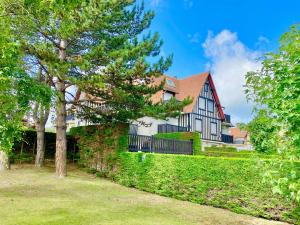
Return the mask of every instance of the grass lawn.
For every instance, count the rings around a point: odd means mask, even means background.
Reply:
[[[26,225],[31,224],[42,225],[46,224],[57,225],[96,225],[100,224],[111,225],[123,224],[127,225],[144,225],[167,224],[174,225],[178,224],[182,225],[189,224],[222,224],[231,225],[240,224],[266,225],[285,224],[278,222],[265,220],[249,216],[236,214],[226,210],[200,205],[159,196],[124,187],[107,180],[94,177],[78,170],[74,167],[70,167],[68,177],[60,180],[54,177],[54,168],[50,167],[39,169],[35,169],[31,166],[27,165],[22,168],[13,167],[11,171],[0,173],[0,225]]]

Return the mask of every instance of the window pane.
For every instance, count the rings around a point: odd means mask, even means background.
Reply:
[[[166,101],[170,100],[173,96],[174,98],[174,94],[167,92],[166,91],[163,95],[163,100]]]
[[[209,85],[207,84],[205,84],[205,89],[204,87],[205,92],[208,92],[209,88]]]
[[[198,119],[196,119],[196,126],[195,130],[201,132],[202,132],[202,120]]]
[[[213,122],[211,122],[211,134],[217,134],[217,124]]]
[[[205,109],[205,99],[203,98],[199,98],[199,108],[201,109]]]
[[[214,112],[214,102],[210,100],[208,100],[208,111],[213,112]]]

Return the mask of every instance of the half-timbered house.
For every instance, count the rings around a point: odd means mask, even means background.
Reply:
[[[180,101],[190,96],[194,100],[189,106],[184,107],[183,111],[178,118],[169,118],[166,120],[159,120],[148,117],[144,117],[139,120],[131,127],[131,131],[141,135],[153,135],[161,132],[194,131],[199,132],[202,140],[217,142],[233,143],[232,137],[229,133],[229,128],[231,127],[230,116],[225,114],[224,114],[222,105],[221,105],[211,74],[208,72],[207,72],[181,79],[173,78],[175,77],[163,76],[154,81],[158,83],[165,79],[166,81],[164,89],[155,94],[152,98],[152,102],[167,101],[173,97]]]

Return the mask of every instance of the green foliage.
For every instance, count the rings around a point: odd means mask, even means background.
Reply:
[[[110,176],[110,173],[114,172],[117,166],[117,161],[119,153],[127,151],[128,147],[127,138],[129,126],[126,124],[120,123],[116,124],[97,125],[77,127],[71,128],[69,134],[77,139],[77,146],[78,144],[80,158],[79,159],[79,164],[87,168],[90,172],[92,171],[96,172],[100,176]]]
[[[276,152],[277,148],[277,142],[279,141],[278,132],[279,127],[276,124],[276,122],[274,118],[270,117],[266,111],[267,110],[260,110],[257,114],[253,119],[247,126],[247,128],[250,133],[250,141],[256,151],[262,153],[272,153]]]
[[[277,219],[293,222],[299,221],[299,217],[293,215],[296,206],[282,197],[272,193],[272,186],[268,183],[264,183],[260,172],[261,168],[256,160],[248,159],[221,158],[194,156],[171,155],[157,154],[131,153],[122,153],[120,156],[120,167],[114,179],[118,182],[124,185],[137,188],[141,190],[179,199],[212,206],[226,208],[238,213],[243,213],[271,219]],[[289,169],[289,163],[286,163],[286,169]]]
[[[214,146],[208,146],[210,147],[205,147],[205,151],[210,151],[208,152],[213,151],[219,152],[217,151],[228,152],[237,152],[237,148],[236,147],[226,146],[220,146],[222,147]]]
[[[38,84],[29,77],[21,66],[21,62],[23,57],[21,49],[20,43],[15,41],[16,37],[13,31],[13,27],[11,25],[11,18],[7,16],[1,16],[0,19],[0,103],[1,107],[0,114],[0,151],[10,152],[14,142],[15,141],[20,139],[23,127],[22,120],[24,116],[25,112],[29,110],[29,102],[34,99],[40,102],[40,93],[49,93],[49,90],[43,86]],[[0,1],[0,15],[5,14],[6,5],[4,5]]]
[[[208,156],[219,157],[225,157],[242,158],[254,158],[259,159],[257,158],[264,159],[270,159],[268,158],[275,159],[280,159],[280,157],[279,155],[269,154],[259,154],[252,152],[248,151],[232,152],[231,152],[219,150],[217,151],[208,151],[202,152],[202,155]]]
[[[153,11],[146,11],[143,4],[138,4],[136,0],[98,1],[25,1],[13,0],[2,4],[6,14],[10,19],[16,39],[21,45],[22,54],[26,55],[24,64],[29,68],[41,67],[42,72],[51,83],[55,77],[60,78],[53,87],[57,90],[58,106],[65,100],[65,95],[72,99],[72,95],[65,89],[75,84],[80,90],[95,96],[88,101],[99,103],[99,99],[107,105],[106,109],[90,106],[94,104],[84,104],[77,99],[69,102],[81,108],[79,116],[93,122],[109,123],[114,122],[127,122],[147,115],[157,117],[162,117],[178,115],[184,106],[192,102],[188,99],[179,102],[174,99],[168,103],[161,102],[153,104],[150,98],[153,94],[162,89],[163,84],[153,84],[153,78],[161,76],[171,65],[172,56],[165,58],[160,56],[160,50],[162,43],[157,33],[153,34],[144,32],[149,27],[154,16]],[[34,74],[38,71],[30,71]]]
[[[262,69],[256,72],[249,72],[246,76],[246,93],[249,99],[253,100],[259,107],[263,106],[268,113],[269,117],[273,118],[274,123],[272,123],[277,129],[277,134],[272,137],[267,136],[262,138],[263,142],[263,146],[272,145],[276,144],[277,149],[292,160],[296,160],[300,159],[300,62],[300,25],[296,24],[290,28],[290,30],[281,37],[279,51],[265,55]],[[300,202],[300,179],[294,179],[290,177],[282,177],[275,182],[280,183],[283,178],[289,188],[283,189],[282,193],[287,196],[296,199]],[[292,174],[296,174],[296,168],[290,170]],[[269,130],[273,128],[268,126]]]
[[[200,134],[197,132],[173,132],[171,133],[159,133],[154,135],[155,137],[162,138],[170,139],[183,140],[192,140],[193,142],[193,155],[197,155],[201,154],[201,141]]]

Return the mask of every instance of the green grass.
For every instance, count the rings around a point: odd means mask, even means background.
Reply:
[[[7,225],[109,225],[154,225],[158,224],[169,225],[210,224],[229,224],[233,225],[242,224],[256,224],[273,225],[281,223],[233,213],[226,210],[180,201],[155,195],[124,187],[104,179],[97,178],[80,171],[75,168],[69,168],[69,173],[67,178],[63,179],[57,179],[54,175],[54,167],[49,167],[42,169],[35,169],[30,166],[26,166],[23,168],[14,168],[10,171],[0,173],[0,225]]]

